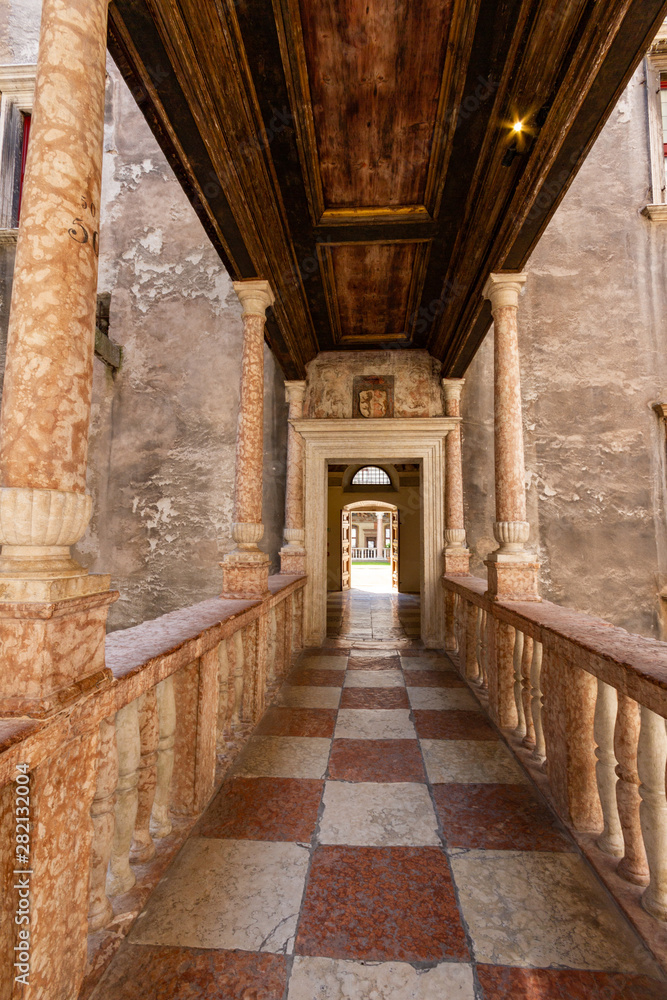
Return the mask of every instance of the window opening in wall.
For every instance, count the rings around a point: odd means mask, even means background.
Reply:
[[[665,176],[666,184],[667,182],[667,71],[660,73],[660,96],[663,149]]]
[[[384,470],[378,467],[368,466],[359,470],[354,476],[352,480],[352,485],[391,485],[391,479]]]
[[[23,113],[23,135],[21,155],[19,193],[18,207],[17,212],[17,225],[20,217],[23,189],[28,147],[30,135],[31,123],[31,113]]]

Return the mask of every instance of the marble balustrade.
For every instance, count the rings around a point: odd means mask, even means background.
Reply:
[[[0,720],[0,798],[11,793],[18,763],[29,762],[33,789],[39,788],[39,774],[61,759],[69,746],[88,737],[95,745],[88,795],[90,814],[89,831],[81,831],[82,840],[89,835],[89,892],[81,897],[80,925],[97,934],[114,921],[112,951],[103,957],[107,962],[136,917],[121,900],[114,908],[114,902],[138,884],[159,843],[172,832],[174,817],[195,820],[211,799],[216,787],[216,762],[228,743],[243,740],[264,711],[267,690],[280,683],[290,669],[293,652],[301,646],[304,577],[280,576],[269,578],[269,597],[261,601],[213,599],[106,637],[106,664],[113,674],[112,685],[84,693],[77,704],[44,720]],[[53,957],[53,962],[80,966],[67,972],[73,984],[84,981],[85,952]],[[11,990],[12,969],[0,967],[0,982]],[[66,818],[51,810],[50,816],[57,833]],[[32,808],[40,812],[41,802],[33,801]]]
[[[499,602],[488,599],[484,579],[443,576],[446,601],[454,611],[448,618],[448,649],[456,648],[459,669],[530,775],[547,796],[621,906],[650,945],[664,937],[667,914],[667,643],[631,634],[606,622],[547,602]]]

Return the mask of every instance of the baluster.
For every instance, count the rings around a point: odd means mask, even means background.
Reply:
[[[292,652],[300,651],[302,647],[303,631],[303,589],[300,589],[294,593],[292,630]]]
[[[241,717],[244,722],[254,722],[256,718],[259,659],[258,626],[260,618],[243,630],[244,670],[244,679]]]
[[[642,706],[640,735],[638,743],[638,770],[641,783],[640,794],[642,801],[640,808],[641,825],[650,875],[650,883],[642,896],[642,905],[649,914],[663,921],[667,921],[667,809],[666,786],[667,752],[667,726],[665,719]]]
[[[614,751],[614,734],[617,712],[618,700],[616,690],[598,678],[594,726],[594,734],[596,745],[596,776],[603,816],[604,829],[601,835],[596,842],[600,850],[609,855],[619,857],[623,855],[623,835],[618,811],[617,796],[617,761]]]
[[[484,675],[483,658],[483,642],[482,638],[483,620],[484,613],[483,609],[478,607],[476,621],[476,644],[475,644],[477,664],[477,675],[473,682],[479,686],[483,686]]]
[[[464,635],[463,612],[463,600],[460,594],[455,594],[454,617],[454,627],[456,643],[456,649],[459,655],[459,667],[463,670],[464,664],[461,660],[461,656],[465,642]]]
[[[256,637],[255,641],[256,657],[256,662],[254,674],[255,678],[254,691],[255,691],[252,721],[256,722],[261,716],[265,710],[267,682],[268,624],[268,615],[260,615],[256,622]]]
[[[172,824],[169,815],[170,789],[174,764],[174,750],[176,723],[176,712],[173,677],[169,676],[156,686],[156,699],[159,728],[156,775],[156,786],[153,804],[150,830],[154,838],[163,838],[171,834]]]
[[[510,625],[489,615],[489,713],[492,719],[500,728],[515,730],[517,726],[517,709],[515,704],[514,683],[514,663],[515,629]]]
[[[541,765],[546,761],[546,749],[542,718],[543,712],[543,697],[541,687],[541,677],[543,648],[541,642],[533,641],[533,652],[530,671],[531,695],[531,711],[535,735],[535,747],[531,756],[537,762]]]
[[[449,652],[455,652],[457,647],[456,640],[455,614],[456,594],[449,590],[445,590],[445,649]]]
[[[136,699],[117,712],[115,722],[118,753],[118,771],[117,798],[115,808],[115,825],[110,858],[109,874],[107,880],[107,895],[116,895],[128,891],[136,882],[135,876],[130,866],[129,853],[136,820],[138,801],[138,770],[140,759],[140,741],[138,707]]]
[[[243,635],[243,630],[239,630],[233,635],[234,655],[234,704],[232,718],[232,725],[239,725],[243,703],[245,654],[244,650]]]
[[[115,721],[113,716],[102,721],[100,725],[99,754],[95,795],[91,808],[93,831],[90,866],[88,926],[91,933],[104,927],[113,918],[113,908],[106,894],[106,884],[107,870],[111,852],[115,821],[114,813],[118,780],[118,758],[117,754]]]
[[[519,630],[515,628],[514,633],[513,664],[514,678],[513,692],[517,715],[517,724],[514,730],[514,735],[521,739],[526,735],[526,726],[522,694],[522,665],[524,646],[524,634]]]
[[[624,854],[616,869],[618,875],[631,883],[639,885],[648,885],[649,875],[639,813],[640,800],[639,789],[639,778],[637,770],[637,749],[640,727],[640,709],[638,703],[619,691],[617,713],[614,740],[614,750],[618,763],[616,769],[618,780],[616,788],[618,811],[624,842]]]
[[[523,707],[526,732],[522,742],[523,746],[531,751],[535,745],[535,732],[531,709],[531,688],[530,675],[533,657],[534,640],[529,636],[524,635],[524,645],[521,663],[521,698]]]
[[[137,700],[138,706],[140,741],[140,760],[138,778],[138,805],[133,839],[130,851],[130,861],[137,863],[144,863],[154,856],[156,850],[150,832],[150,824],[157,783],[157,764],[159,744],[159,723],[155,688],[152,688]]]
[[[465,628],[464,641],[464,668],[466,678],[476,683],[478,675],[478,668],[476,650],[476,637],[477,607],[473,603],[464,601],[464,622]]]
[[[293,595],[291,595],[283,602],[283,641],[282,645],[283,651],[283,657],[281,677],[286,677],[289,672],[291,666],[292,644],[292,631],[291,624],[293,616],[294,602]]]
[[[482,610],[481,635],[481,640],[482,656],[481,660],[482,672],[481,687],[484,691],[488,691],[488,657],[489,653],[488,640],[488,614],[486,610]]]
[[[273,681],[277,675],[276,657],[277,649],[277,625],[276,610],[273,606],[269,611],[266,617],[266,641],[267,645],[266,672],[266,678],[267,682]]]
[[[227,728],[229,703],[230,702],[229,689],[229,679],[230,667],[227,640],[223,639],[218,646],[218,659],[219,681],[217,722],[217,746],[224,746],[225,742],[225,732]]]

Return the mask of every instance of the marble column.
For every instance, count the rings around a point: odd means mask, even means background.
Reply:
[[[376,512],[376,528],[377,544],[378,554],[380,555],[384,547],[383,530],[383,512]]]
[[[304,480],[303,457],[303,439],[293,426],[292,421],[302,418],[306,386],[306,381],[285,381],[286,401],[289,405],[288,424],[287,462],[284,539],[285,544],[280,553],[281,563],[281,573],[289,575],[302,575],[306,572],[305,563],[306,555],[304,545]]]
[[[234,288],[243,306],[243,351],[236,452],[233,537],[237,547],[225,556],[223,563],[223,598],[257,599],[268,595],[269,556],[257,547],[264,530],[262,522],[263,468],[264,333],[266,309],[273,304],[274,296],[267,281],[256,279],[234,282]]]
[[[92,380],[99,242],[99,208],[101,180],[108,0],[44,0],[29,152],[25,177],[11,304],[0,428],[0,643],[3,653],[0,675],[0,713],[41,715],[77,696],[82,684],[104,680],[104,629],[108,605],[117,596],[109,593],[109,576],[92,576],[72,559],[69,548],[83,537],[92,512],[92,501],[85,491]]]
[[[486,559],[489,583],[488,596],[498,600],[539,601],[538,584],[539,563],[525,547],[529,536],[529,525],[526,519],[525,477],[517,317],[519,293],[526,280],[526,274],[507,272],[490,275],[484,293],[491,302],[494,321],[494,430],[496,519],[493,532],[500,547]]]
[[[469,575],[470,554],[466,544],[466,536],[464,518],[462,456],[460,423],[447,434],[445,452],[445,574],[454,575]],[[444,394],[445,416],[460,418],[460,402],[464,379],[443,379],[442,383]]]

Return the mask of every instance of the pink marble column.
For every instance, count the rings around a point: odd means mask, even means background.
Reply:
[[[266,596],[268,591],[269,556],[259,549],[257,543],[262,537],[264,529],[262,522],[263,466],[264,333],[266,310],[274,300],[268,281],[252,279],[233,283],[243,307],[243,351],[236,453],[233,537],[238,546],[223,559],[223,598],[255,599]]]
[[[378,553],[380,554],[384,548],[383,529],[383,512],[376,512],[376,527],[377,545]]]
[[[500,546],[486,561],[489,578],[488,596],[498,600],[540,600],[538,589],[538,564],[525,546],[529,536],[529,525],[526,518],[525,477],[517,316],[519,295],[526,278],[525,274],[507,272],[490,275],[484,293],[491,303],[494,320],[494,421],[496,516],[494,534]]]
[[[295,429],[292,421],[302,418],[306,386],[305,381],[285,381],[286,401],[289,405],[288,424],[287,463],[284,540],[285,544],[280,553],[281,561],[281,573],[289,575],[301,575],[305,573],[304,525],[304,494],[303,439]]]
[[[454,575],[468,575],[470,555],[466,545],[466,536],[464,518],[462,456],[460,423],[448,433],[446,440],[445,457],[445,574]],[[444,393],[445,415],[449,417],[460,418],[460,406],[461,394],[465,379],[443,379],[442,384]]]
[[[0,429],[0,583],[0,712],[40,714],[78,695],[80,681],[104,675],[103,653],[104,623],[111,596],[108,576],[91,576],[71,558],[70,547],[82,538],[91,515],[92,501],[85,491],[92,380],[99,242],[99,210],[104,116],[107,0],[44,0],[31,132],[13,284]]]

